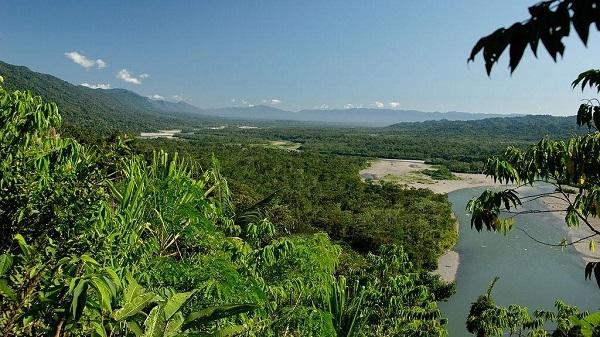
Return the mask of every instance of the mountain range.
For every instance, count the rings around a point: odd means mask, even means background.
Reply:
[[[287,111],[270,106],[260,105],[250,107],[200,108],[182,101],[176,102],[154,100],[125,89],[95,89],[73,84],[51,75],[35,72],[26,67],[13,65],[0,61],[0,73],[5,79],[4,86],[10,90],[29,90],[47,100],[57,103],[66,124],[75,125],[81,128],[90,128],[104,132],[123,131],[140,132],[164,128],[197,127],[219,123],[228,123],[246,121],[293,121],[341,125],[378,127],[404,122],[418,122],[434,120],[479,120],[494,117],[516,116],[493,114],[458,112],[425,112],[413,110],[375,109],[362,108],[344,109]]]

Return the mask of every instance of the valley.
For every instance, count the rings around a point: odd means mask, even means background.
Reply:
[[[0,59],[28,63],[28,67],[0,61],[0,337],[110,337],[458,337],[463,336],[600,337],[600,252],[596,249],[600,228],[600,101],[586,96],[591,88],[600,93],[600,69],[582,71],[574,80],[548,66],[512,76],[529,48],[535,58],[543,47],[555,62],[567,60],[562,40],[573,30],[587,49],[590,27],[600,29],[600,1],[548,0],[528,7],[530,18],[496,30],[472,44],[472,25],[482,29],[502,18],[514,4],[455,2],[450,6],[417,2],[288,3],[284,2],[192,2],[154,3],[122,2],[51,3],[16,3],[3,4]],[[492,80],[492,71],[507,50],[510,77]],[[467,65],[483,60],[485,73],[463,74],[455,65],[468,57]],[[551,79],[558,79],[573,91],[565,94]],[[584,63],[575,48],[576,68]]]

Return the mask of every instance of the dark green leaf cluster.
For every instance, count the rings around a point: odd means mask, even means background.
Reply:
[[[466,323],[467,331],[479,337],[508,336],[569,336],[576,337],[593,336],[586,333],[580,322],[586,322],[593,317],[586,312],[581,312],[575,307],[569,305],[559,300],[554,303],[557,312],[542,310],[535,310],[532,314],[524,307],[517,305],[511,305],[507,307],[503,307],[496,304],[492,296],[492,289],[499,278],[495,278],[489,287],[487,293],[480,296],[472,303]],[[548,332],[547,328],[550,324],[556,326],[554,330]]]
[[[473,61],[479,53],[483,54],[487,74],[490,74],[493,66],[508,47],[510,57],[509,66],[511,72],[515,70],[521,60],[525,50],[529,46],[536,58],[539,43],[541,42],[547,51],[556,62],[558,55],[563,56],[565,47],[562,39],[570,35],[571,24],[582,41],[587,46],[590,27],[593,23],[600,31],[600,1],[594,0],[546,0],[529,7],[530,18],[522,22],[517,22],[507,28],[501,28],[480,39],[472,49],[469,61]]]

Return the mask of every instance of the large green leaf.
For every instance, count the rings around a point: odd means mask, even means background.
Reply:
[[[23,254],[27,259],[31,254],[32,249],[31,246],[28,245],[24,238],[21,234],[17,234],[14,238],[17,242],[20,247]]]
[[[124,293],[124,302],[127,303],[131,302],[134,298],[144,293],[145,293],[145,291],[135,280],[135,279],[129,277],[128,279],[128,283]]]
[[[16,300],[16,294],[13,289],[9,286],[7,280],[5,279],[0,279],[0,295],[2,295],[14,300],[15,298]]]
[[[71,317],[74,321],[78,321],[81,317],[87,302],[87,290],[89,286],[89,282],[84,279],[80,279],[73,291],[73,298],[71,304]]]
[[[183,314],[180,312],[176,312],[168,321],[164,332],[164,336],[167,337],[173,337],[178,335],[185,320]]]
[[[13,261],[13,257],[10,255],[6,254],[2,254],[1,256],[0,254],[0,276],[2,276],[9,270],[12,265]]]
[[[234,305],[228,305],[209,307],[199,311],[189,314],[186,318],[183,328],[185,330],[195,326],[201,325],[212,321],[217,320],[222,318],[234,316],[238,314],[248,312],[256,309],[258,306],[251,304],[236,304]]]
[[[100,299],[101,308],[109,312],[112,310],[111,304],[112,300],[112,293],[109,286],[105,280],[95,277],[90,281],[92,285],[98,292]]]
[[[598,330],[600,330],[600,312],[596,312],[586,316],[581,319],[575,318],[577,317],[572,317],[569,319],[571,322],[573,324],[580,327],[581,333],[584,337],[593,337]]]
[[[114,320],[121,321],[138,313],[146,307],[156,296],[154,293],[145,293],[134,298],[129,302],[125,303],[125,305],[120,309],[116,310],[113,314]]]
[[[177,293],[171,296],[166,303],[164,307],[164,311],[165,319],[168,320],[177,312],[178,312],[183,305],[197,292],[194,289],[193,291],[181,293]]]
[[[166,325],[166,322],[164,317],[164,313],[161,307],[157,305],[150,312],[144,323],[145,331],[143,337],[164,337],[164,333]]]
[[[138,323],[133,321],[127,321],[126,324],[129,330],[133,332],[134,333],[136,337],[138,337],[142,336],[144,332]]]

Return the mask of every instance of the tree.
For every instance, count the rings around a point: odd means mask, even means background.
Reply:
[[[473,61],[479,53],[483,54],[487,74],[490,74],[493,67],[508,46],[510,59],[509,64],[512,73],[520,62],[525,50],[528,45],[536,58],[540,41],[552,58],[556,61],[558,55],[563,56],[565,48],[562,39],[570,35],[572,25],[583,43],[587,45],[589,35],[590,25],[595,24],[596,28],[600,31],[600,0],[546,0],[529,7],[530,18],[514,24],[507,28],[503,27],[480,39],[472,49],[469,61]]]
[[[566,246],[587,240],[592,251],[596,245],[594,238],[600,234],[600,229],[593,225],[593,219],[600,216],[600,102],[596,99],[590,99],[580,105],[577,114],[577,125],[588,127],[588,134],[575,136],[563,141],[545,138],[527,149],[508,148],[502,156],[489,158],[484,167],[484,173],[503,183],[511,183],[515,186],[499,191],[488,190],[468,202],[467,208],[471,215],[471,226],[479,231],[484,229],[504,233],[513,227],[515,214],[550,212],[565,212],[565,224],[570,227],[584,225],[589,231],[589,235],[571,242],[565,240],[555,243],[543,242],[524,232],[534,240],[547,245]],[[528,45],[536,57],[540,40],[555,62],[558,55],[563,55],[565,47],[561,40],[568,36],[572,25],[583,43],[587,45],[590,25],[594,24],[600,31],[600,1],[590,0],[552,0],[541,2],[528,8],[532,18],[514,24],[508,28],[501,28],[479,40],[472,51],[468,61],[472,61],[482,51],[487,75],[509,45],[509,65],[511,72],[516,69]],[[512,306],[507,309],[496,306],[491,299],[491,286],[487,294],[481,296],[472,306],[467,325],[469,332],[482,336],[491,336],[530,330],[530,335],[547,335],[535,318],[561,318],[552,336],[598,336],[600,331],[600,313],[587,314],[577,312],[557,301],[558,313],[554,316],[534,315],[534,319],[525,311]],[[594,88],[600,93],[600,70],[593,69],[582,73],[573,81],[572,88]],[[524,210],[523,205],[539,198],[550,198],[561,202],[562,208],[553,210],[533,209]],[[542,181],[553,186],[554,190],[541,193],[520,195],[519,190]],[[589,262],[585,270],[585,278],[591,278],[593,273],[600,287],[600,262]],[[520,312],[521,321],[510,321],[510,311]]]

